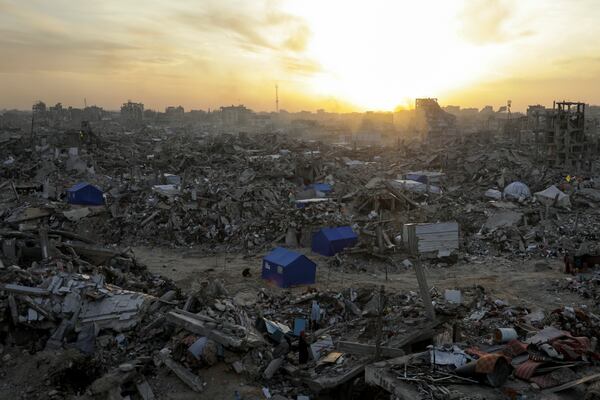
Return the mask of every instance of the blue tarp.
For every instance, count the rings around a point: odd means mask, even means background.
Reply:
[[[325,183],[315,183],[310,185],[309,186],[309,187],[323,193],[328,193],[332,191],[333,190],[332,185]]]
[[[327,228],[323,228],[313,235],[312,242],[312,251],[325,256],[332,256],[339,252],[345,248],[354,246],[358,242],[358,237],[350,226],[341,226],[343,227]]]
[[[84,182],[81,182],[76,184],[67,190],[67,202],[71,204],[92,205],[103,205],[104,201],[103,192],[98,188],[88,183]]]
[[[295,336],[300,336],[301,331],[305,331],[308,324],[307,320],[303,318],[296,318],[294,324],[294,332],[293,332]]]
[[[268,254],[263,259],[262,274],[262,278],[269,281],[274,282],[277,286],[287,288],[287,287],[308,284],[314,284],[316,275],[316,264],[303,255],[284,248],[278,247]]]

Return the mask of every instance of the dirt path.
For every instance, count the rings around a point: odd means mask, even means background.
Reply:
[[[563,291],[557,293],[553,288],[553,281],[566,279],[567,275],[562,273],[562,261],[556,260],[510,260],[503,258],[492,258],[482,261],[456,264],[448,267],[425,266],[429,284],[441,290],[476,285],[481,285],[495,297],[509,302],[514,305],[523,305],[533,308],[552,309],[563,305],[578,306],[591,303],[574,293]],[[194,289],[201,281],[211,278],[223,279],[232,292],[245,291],[255,291],[268,285],[260,279],[261,257],[247,257],[237,254],[223,254],[215,256],[206,256],[199,251],[189,250],[135,248],[135,254],[142,262],[146,263],[151,271],[173,279],[183,290]],[[388,290],[417,291],[417,281],[412,269],[403,270],[397,273],[389,273],[386,283],[384,269],[375,265],[365,265],[368,272],[350,271],[343,272],[339,269],[328,270],[326,257],[310,255],[322,267],[317,269],[317,288],[322,289],[328,288],[338,290],[347,287],[365,284],[384,284]],[[536,271],[535,264],[548,261],[549,269]],[[242,271],[248,267],[252,274],[250,278],[242,278]],[[303,292],[306,288],[293,288],[291,292]],[[274,287],[270,290],[283,290]]]

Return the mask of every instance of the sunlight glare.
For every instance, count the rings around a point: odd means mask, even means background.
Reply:
[[[300,4],[289,4],[293,12],[305,17],[309,22],[312,34],[308,52],[322,67],[322,71],[310,79],[309,86],[318,94],[333,94],[347,99],[358,106],[373,109],[392,109],[407,97],[437,97],[444,92],[478,79],[486,64],[485,49],[478,49],[461,41],[457,33],[457,27],[452,21],[457,9],[457,2],[453,0],[433,3],[429,1],[393,1],[377,0],[369,2],[369,8],[360,2],[335,0],[324,2],[304,2]]]

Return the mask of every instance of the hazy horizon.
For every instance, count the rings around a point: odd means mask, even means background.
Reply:
[[[275,84],[279,85],[280,108],[291,112],[324,108],[330,112],[369,111],[392,111],[398,106],[409,106],[416,97],[437,97],[442,105],[459,105],[464,108],[492,105],[496,109],[511,98],[514,111],[524,111],[529,104],[551,105],[555,99],[600,104],[600,43],[593,39],[599,31],[600,3],[591,0],[569,1],[464,0],[432,1],[313,1],[259,0],[254,2],[206,0],[202,1],[182,0],[177,2],[108,0],[100,2],[0,0],[0,69],[0,109],[28,109],[40,98],[49,105],[59,102],[76,107],[93,104],[115,111],[127,100],[143,102],[148,109],[163,110],[166,106],[181,105],[188,109],[215,109],[222,105],[243,104],[256,111],[275,110]]]
[[[286,109],[280,108],[281,112],[295,113],[306,112],[317,113],[320,109],[327,113],[336,113],[343,114],[372,112],[379,113],[393,113],[403,111],[415,111],[414,103],[407,107],[400,107],[393,110],[378,109],[374,109],[334,111],[324,108],[316,109],[300,109],[291,111]],[[31,112],[33,105],[39,101],[44,102],[48,108],[55,105],[60,102],[63,108],[67,108],[72,107],[78,109],[82,109],[86,106],[83,102],[79,105],[67,104],[61,101],[53,102],[47,102],[42,99],[36,99],[29,108],[1,107],[0,111],[10,111]],[[276,110],[266,110],[254,109],[245,104],[223,104],[218,106],[204,108],[194,107],[188,108],[184,107],[184,112],[195,111],[207,111],[205,112],[220,111],[221,107],[237,106],[242,105],[256,113],[276,113]],[[455,106],[459,106],[461,110],[474,108],[480,111],[487,106],[492,106],[494,111],[499,111],[500,108],[506,106],[506,104],[487,104],[480,106],[466,107],[459,104],[446,104],[440,103],[440,107]],[[144,104],[144,110],[149,110],[157,112],[165,112],[166,107],[171,107],[183,106],[180,104],[175,103],[167,105],[161,109],[154,108],[150,108],[142,101],[135,101],[129,98],[128,101]],[[97,106],[108,112],[120,112],[120,106],[115,108],[110,108],[104,107],[100,104],[91,104],[88,102],[87,106]],[[527,108],[519,109],[511,107],[512,113],[525,113]],[[552,104],[540,104],[548,108],[552,108]],[[568,99],[556,99],[556,101],[572,101]],[[596,104],[585,103],[592,106],[600,106]],[[531,105],[538,105],[539,103],[532,104]]]

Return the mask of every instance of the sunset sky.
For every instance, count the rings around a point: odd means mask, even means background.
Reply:
[[[458,104],[464,107],[500,106],[511,98],[514,109],[523,110],[530,104],[551,104],[555,98],[600,104],[600,0],[440,0],[436,1],[368,0],[251,0],[234,1],[222,0],[104,0],[100,1],[64,0],[0,0],[0,107],[29,109],[35,100],[83,107],[83,100],[112,110],[128,99],[145,103],[147,108],[163,110],[166,105],[182,105],[187,109],[205,109],[240,102],[255,110],[274,110],[274,85],[279,84],[280,107],[290,111],[324,109],[331,111],[389,110],[412,104],[415,97],[437,97],[443,105]]]

